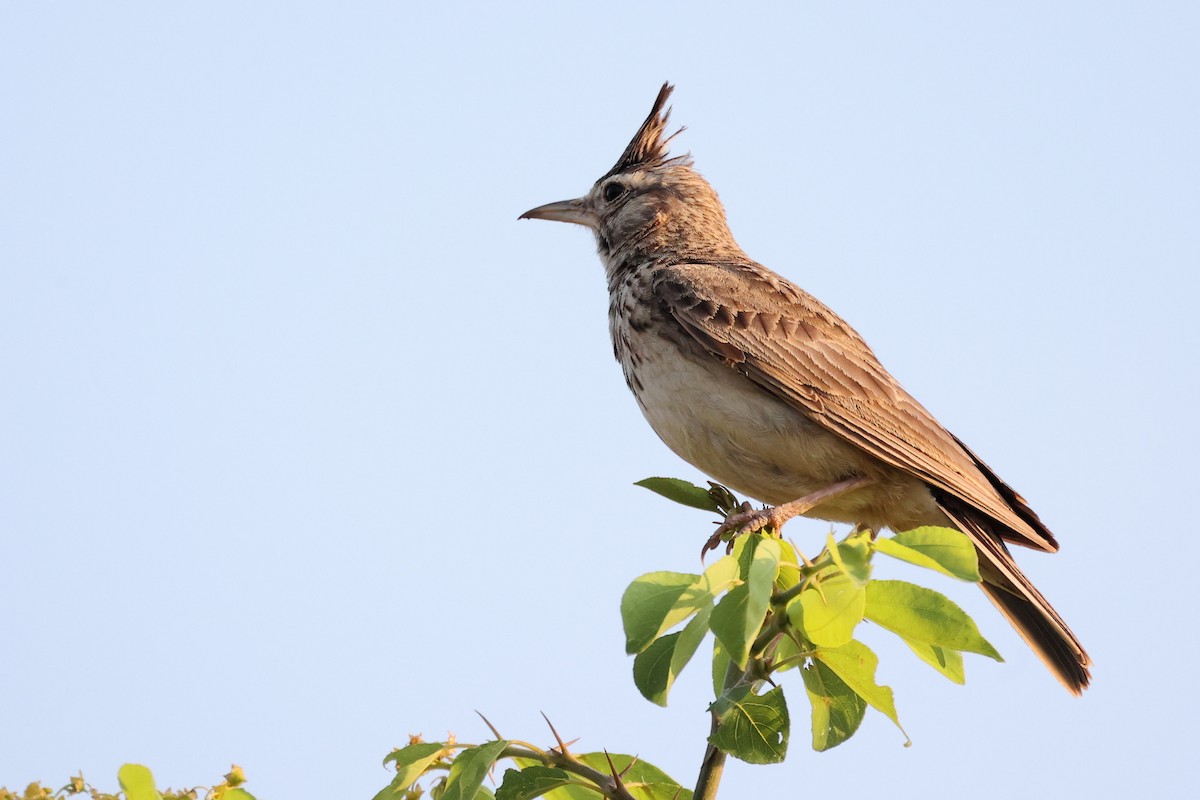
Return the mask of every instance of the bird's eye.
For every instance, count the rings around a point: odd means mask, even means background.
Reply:
[[[606,202],[613,202],[622,195],[626,191],[625,187],[618,182],[614,181],[606,185],[603,190],[603,197]]]

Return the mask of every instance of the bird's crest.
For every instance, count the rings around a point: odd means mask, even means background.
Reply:
[[[659,92],[650,113],[614,166],[604,177],[637,169],[650,169],[674,164],[687,165],[691,163],[690,154],[668,159],[668,146],[671,140],[685,129],[681,128],[669,136],[663,136],[669,122],[671,108],[663,109],[674,88],[669,82],[665,82]]]

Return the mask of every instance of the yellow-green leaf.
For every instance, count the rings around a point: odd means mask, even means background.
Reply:
[[[497,758],[508,744],[507,740],[496,740],[479,746],[465,749],[458,753],[453,762],[447,777],[443,800],[475,800],[476,795]]]
[[[669,629],[693,612],[678,610],[676,603],[701,576],[671,572],[654,572],[642,576],[633,581],[624,593],[621,603],[621,614],[626,635],[626,651],[631,654],[641,651],[663,632]]]
[[[776,539],[755,534],[739,540],[740,551],[735,549],[734,557],[739,559],[746,582],[731,589],[718,603],[712,613],[710,625],[714,633],[722,642],[733,660],[741,667],[746,667],[750,646],[758,634],[765,618],[779,565],[780,550]]]
[[[960,652],[935,645],[904,639],[905,643],[917,656],[953,682],[961,685],[965,683],[965,670],[962,656]]]
[[[867,646],[858,641],[853,641],[841,647],[821,649],[813,656],[826,665],[848,686],[871,706],[885,715],[904,733],[895,708],[893,693],[889,687],[877,684],[874,678],[879,659]]]
[[[838,647],[852,640],[856,625],[862,620],[866,604],[866,593],[863,587],[842,573],[838,573],[816,584],[812,584],[789,602],[787,612],[789,620],[809,641],[821,646]]]
[[[375,796],[375,800],[402,796],[426,771],[444,749],[444,743],[436,742],[419,742],[392,752],[384,760],[384,765],[395,763],[397,774],[388,785]]]
[[[980,582],[977,550],[966,535],[954,529],[931,526],[925,526],[900,533],[890,538],[880,538],[874,542],[875,549],[889,556],[963,580],[975,582]]]
[[[867,704],[856,692],[851,689],[824,663],[814,660],[801,672],[812,709],[812,746],[815,751],[825,751],[842,743],[851,737],[859,727],[865,714]]]
[[[866,618],[908,640],[966,652],[981,654],[999,661],[1003,660],[993,646],[982,636],[974,622],[963,610],[943,595],[933,590],[902,581],[878,580],[870,583],[867,588]]]
[[[161,796],[157,789],[151,772],[147,767],[137,764],[126,764],[119,768],[118,777],[119,783],[128,800],[161,800]]]
[[[827,549],[838,568],[853,581],[861,586],[867,582],[870,576],[871,540],[870,531],[859,531],[848,536],[839,544],[830,533],[827,538]]]

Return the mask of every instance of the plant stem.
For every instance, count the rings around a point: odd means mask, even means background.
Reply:
[[[706,750],[692,800],[714,800],[717,795],[717,791],[723,772],[726,754],[710,744]],[[716,720],[714,719],[713,728],[715,733]]]
[[[710,743],[706,749],[702,762],[692,800],[712,800],[716,797],[727,755]],[[746,675],[731,659],[727,668],[722,690],[727,690],[737,685]],[[710,735],[715,734],[719,726],[717,715],[713,710]]]
[[[519,758],[539,761],[544,764],[578,775],[594,784],[609,800],[635,800],[618,778],[587,766],[568,754],[553,749],[537,751],[509,744],[502,752],[498,758]]]

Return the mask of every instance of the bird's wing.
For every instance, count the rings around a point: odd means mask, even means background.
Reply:
[[[956,497],[1012,530],[1009,541],[1049,552],[1058,549],[1052,535],[1018,496],[955,438],[886,371],[859,335],[835,314],[794,285],[753,262],[723,264],[683,263],[659,268],[652,288],[660,304],[701,346],[779,398],[806,413],[813,420],[882,461],[917,476],[932,487]]]

